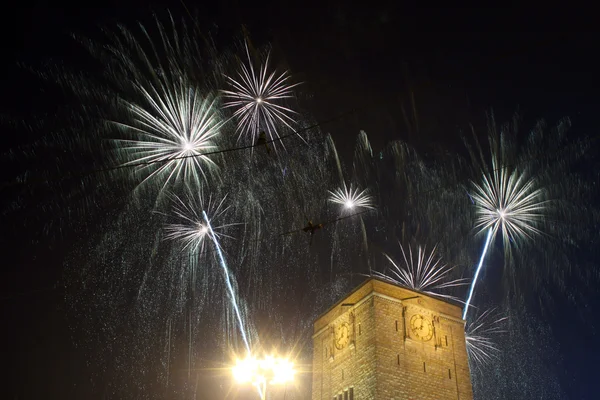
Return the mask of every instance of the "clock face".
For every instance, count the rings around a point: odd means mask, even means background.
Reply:
[[[431,322],[423,316],[419,314],[416,314],[411,317],[410,322],[411,336],[419,339],[423,341],[427,341],[431,339],[433,335],[433,326]]]
[[[349,328],[347,323],[341,323],[335,330],[335,344],[336,348],[340,350],[342,349],[348,344],[349,340]]]

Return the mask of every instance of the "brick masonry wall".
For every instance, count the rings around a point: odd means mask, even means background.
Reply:
[[[464,333],[464,325],[460,318],[461,308],[385,282],[371,280],[357,289],[316,321],[313,339],[313,377],[312,400],[330,400],[350,387],[354,387],[354,400],[378,399],[423,399],[442,400],[449,399],[472,400],[472,392]],[[433,336],[422,341],[411,332],[410,319],[415,313],[432,322]],[[350,328],[350,343],[341,350],[335,347],[335,328],[345,322]]]
[[[374,392],[376,384],[374,371],[376,367],[375,355],[375,330],[368,328],[374,326],[373,301],[366,301],[357,307],[338,315],[333,325],[325,329],[313,338],[314,355],[313,362],[313,399],[333,399],[334,396],[353,386],[355,399],[368,399],[370,393]],[[334,327],[342,323],[347,323],[350,329],[350,341],[343,349],[336,348]]]

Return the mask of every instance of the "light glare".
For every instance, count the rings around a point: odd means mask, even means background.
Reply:
[[[194,148],[193,144],[189,142],[185,142],[183,147],[185,148],[183,149],[189,152],[193,150]]]
[[[250,383],[256,385],[261,385],[267,382],[273,385],[285,384],[293,381],[295,373],[293,362],[286,359],[272,356],[267,356],[263,359],[258,359],[251,356],[241,360],[237,360],[235,365],[232,370],[234,378],[238,383]]]

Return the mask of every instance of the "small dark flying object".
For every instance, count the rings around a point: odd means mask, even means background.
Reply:
[[[309,246],[312,245],[313,237],[314,233],[318,230],[323,228],[323,224],[321,223],[315,225],[309,219],[307,226],[302,229],[305,233],[306,232],[310,233],[310,237]]]
[[[310,232],[310,233],[312,236],[315,232],[316,231],[322,228],[323,228],[323,224],[320,223],[315,225],[309,219],[307,226],[302,229],[305,232]]]

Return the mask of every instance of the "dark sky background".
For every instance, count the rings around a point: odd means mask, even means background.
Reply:
[[[444,149],[455,151],[462,148],[458,133],[470,122],[481,124],[490,108],[503,120],[519,109],[527,122],[544,116],[551,123],[566,115],[572,118],[575,133],[597,135],[600,79],[599,36],[586,21],[593,16],[592,10],[490,9],[469,10],[400,9],[396,6],[366,2],[352,6],[347,1],[310,3],[302,2],[291,7],[282,3],[231,1],[215,2],[207,6],[187,1],[190,11],[199,10],[200,20],[216,34],[217,42],[225,46],[244,23],[257,44],[271,43],[295,75],[307,82],[303,90],[315,96],[305,106],[320,121],[355,107],[378,105],[323,127],[333,134],[342,153],[350,152],[359,129],[367,131],[376,151],[391,139],[403,138],[425,153]],[[15,232],[2,232],[4,268],[2,277],[3,343],[8,352],[3,368],[1,393],[8,389],[9,398],[20,398],[26,386],[36,385],[49,398],[83,398],[91,395],[84,389],[72,389],[85,385],[85,357],[74,347],[64,312],[63,295],[60,290],[61,268],[61,248],[14,248],[19,239],[7,240]],[[0,13],[2,63],[0,107],[16,114],[25,108],[45,106],[35,95],[37,87],[16,64],[20,62],[39,64],[50,58],[72,58],[74,44],[68,35],[69,31],[93,35],[99,25],[150,19],[152,10],[163,14],[168,7],[178,16],[185,12],[181,2],[90,1],[77,3],[37,1]],[[598,350],[590,351],[599,341],[594,332],[582,332],[577,342],[562,342],[562,320],[553,321],[565,354],[563,386],[571,399],[595,398]],[[412,93],[419,116],[419,129],[407,126],[400,107],[409,107]],[[0,147],[3,151],[28,138],[16,138],[3,131]]]

